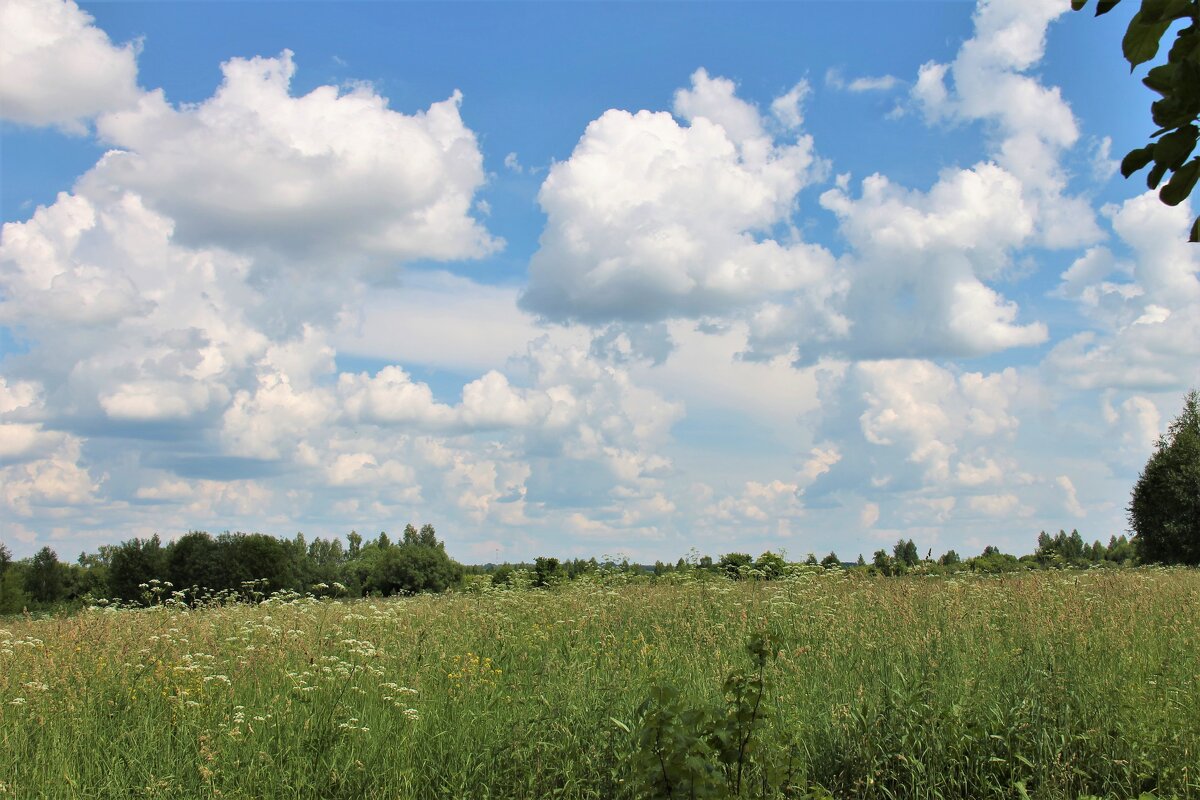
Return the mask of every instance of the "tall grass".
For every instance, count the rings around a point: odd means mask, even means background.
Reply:
[[[767,664],[768,712],[757,742],[760,763],[787,764],[785,781],[746,780],[744,796],[795,794],[822,787],[837,796],[879,798],[1077,797],[1084,794],[1200,798],[1200,572],[1196,571],[1145,569],[997,577],[871,579],[818,570],[771,583],[693,579],[612,585],[598,579],[549,591],[519,590],[346,602],[297,598],[195,609],[171,604],[140,610],[96,608],[67,618],[0,620],[0,796],[69,798],[615,798],[635,796],[632,768],[639,706],[654,686],[667,684],[697,703],[720,703],[722,680],[747,664],[743,645],[753,633],[766,633],[773,655]]]

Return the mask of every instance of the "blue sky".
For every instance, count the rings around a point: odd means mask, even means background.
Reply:
[[[431,521],[463,561],[623,553],[642,561],[732,550],[857,555],[912,537],[922,550],[1031,549],[1039,529],[1078,528],[1088,540],[1124,532],[1127,494],[1158,435],[1200,376],[1200,260],[1185,240],[1189,209],[1167,209],[1115,173],[1116,160],[1148,134],[1148,95],[1119,56],[1129,8],[1096,20],[1055,1],[710,3],[64,3],[57,0],[4,0],[0,64],[0,537],[21,556],[49,543],[63,556],[154,531],[169,539],[191,529],[344,535]]]

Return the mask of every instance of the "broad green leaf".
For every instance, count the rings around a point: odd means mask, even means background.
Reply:
[[[1175,206],[1184,200],[1191,192],[1200,176],[1200,158],[1196,158],[1175,171],[1171,179],[1160,191],[1160,199],[1168,205]]]
[[[1198,216],[1194,222],[1189,238],[1189,242],[1196,243],[1200,243],[1200,216]]]
[[[1154,143],[1144,147],[1133,150],[1126,154],[1121,163],[1120,167],[1120,171],[1123,177],[1127,178],[1135,172],[1145,167],[1153,159]]]
[[[1189,125],[1180,129],[1162,136],[1154,146],[1153,155],[1155,163],[1165,165],[1168,169],[1177,170],[1182,166],[1196,145],[1197,136],[1200,131],[1195,125]]]
[[[1082,10],[1086,6],[1087,0],[1071,0],[1072,10],[1077,11]]]
[[[1143,80],[1144,85],[1161,95],[1165,95],[1175,90],[1177,86],[1179,67],[1175,64],[1166,64],[1152,68]]]
[[[1142,21],[1146,23],[1157,22],[1165,20],[1172,20],[1191,15],[1192,0],[1143,0],[1141,8]]]
[[[1122,47],[1124,55],[1131,65],[1131,70],[1140,64],[1152,59],[1158,52],[1161,37],[1170,25],[1169,21],[1152,22],[1148,23],[1142,20],[1142,12],[1138,11],[1130,22],[1122,42]]]
[[[1109,12],[1121,1],[1119,0],[1098,0],[1096,13],[1096,17]]]
[[[1184,107],[1177,96],[1177,92],[1155,102],[1151,106],[1152,117],[1156,125],[1165,132],[1190,124],[1195,118],[1195,112]]]
[[[1167,167],[1163,164],[1157,162],[1151,169],[1147,177],[1147,185],[1149,189],[1156,189],[1167,171]]]

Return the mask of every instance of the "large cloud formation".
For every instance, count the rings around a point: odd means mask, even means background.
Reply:
[[[0,388],[0,515],[26,538],[50,516],[112,539],[106,520],[121,519],[120,536],[248,519],[255,525],[286,524],[299,516],[340,526],[404,518],[421,508],[451,509],[475,524],[523,525],[537,519],[603,518],[610,532],[652,523],[674,507],[661,494],[672,463],[656,452],[682,407],[632,382],[627,369],[592,357],[585,338],[577,344],[543,338],[522,346],[508,373],[491,369],[464,384],[458,403],[446,403],[397,363],[366,371],[338,371],[332,338],[381,273],[413,259],[450,260],[486,256],[501,245],[470,213],[485,178],[477,138],[459,117],[460,93],[411,116],[393,110],[369,88],[320,87],[301,97],[291,95],[292,55],[232,60],[214,97],[195,105],[173,107],[160,90],[144,94],[132,106],[99,114],[95,130],[115,148],[57,199],[22,222],[6,223],[0,236],[0,324],[26,341],[28,352],[7,356]]]
[[[470,215],[471,204],[485,177],[475,134],[465,126],[459,113],[461,93],[412,116],[389,110],[386,100],[364,84],[345,93],[333,86],[320,86],[302,97],[292,97],[289,86],[296,68],[289,50],[275,58],[233,59],[222,65],[224,80],[212,98],[192,107],[174,108],[159,90],[144,95],[135,109],[107,114],[97,123],[101,137],[121,149],[108,153],[83,182],[98,189],[116,187],[137,192],[147,204],[174,219],[180,241],[237,248],[262,247],[294,257],[318,258],[325,265],[376,255],[402,260],[473,258],[492,252],[500,245]]]
[[[85,122],[99,114],[129,107],[136,103],[141,93],[137,85],[136,49],[134,45],[114,46],[104,32],[92,25],[92,18],[68,0],[5,0],[0,7],[0,91],[0,117],[18,123],[37,126],[56,125],[74,133],[86,133]]]
[[[486,258],[503,244],[474,213],[487,182],[480,136],[465,123],[458,91],[410,114],[396,110],[369,84],[293,94],[294,55],[229,59],[212,97],[188,106],[137,88],[136,46],[115,47],[74,4],[7,0],[0,96],[8,120],[92,132],[112,150],[52,202],[0,232],[0,335],[22,342],[0,374],[0,523],[25,545],[64,536],[80,547],[160,531],[247,526],[283,533],[303,520],[313,533],[378,528],[428,515],[454,526],[462,558],[620,552],[653,558],[699,545],[715,553],[762,546],[865,552],[912,535],[926,548],[953,529],[956,546],[1026,546],[1030,531],[1076,520],[1119,525],[1123,475],[1136,470],[1166,416],[1164,401],[1200,374],[1200,261],[1182,241],[1189,213],[1140,196],[1096,213],[1075,192],[1066,162],[1081,128],[1061,93],[1033,74],[1063,2],[979,3],[974,32],[951,61],[923,65],[908,99],[934,131],[979,132],[979,153],[915,187],[883,174],[836,175],[805,129],[805,106],[814,90],[803,80],[760,106],[740,96],[734,81],[697,70],[666,111],[603,111],[583,131],[568,158],[552,166],[537,196],[547,219],[525,286],[482,284],[428,267],[398,289],[392,277],[409,262]],[[1068,251],[1051,301],[1076,313],[1066,334],[1050,325],[1027,270],[1053,249]],[[1012,366],[998,352],[1044,345],[1048,353]],[[89,75],[79,75],[74,53],[89,54]],[[805,239],[823,226],[836,229],[817,244]]]
[[[777,226],[788,224],[799,191],[823,169],[814,154],[811,137],[789,128],[777,142],[769,119],[736,95],[734,83],[701,70],[693,74],[691,87],[675,93],[674,116],[664,112],[610,110],[590,124],[568,160],[554,165],[538,196],[548,218],[540,248],[531,261],[528,286],[520,306],[552,320],[655,322],[676,317],[694,318],[736,313],[775,296],[805,297],[820,327],[841,327],[841,319],[827,313],[825,300],[838,291],[831,256],[823,248],[797,241],[783,243],[771,235]],[[788,124],[799,125],[799,92],[778,108]]]
[[[803,84],[772,102],[773,118],[737,96],[734,83],[699,70],[675,96],[673,113],[609,111],[590,124],[568,160],[554,165],[538,196],[548,218],[521,306],[550,320],[616,324],[619,328],[674,319],[746,323],[750,331],[745,357],[789,356],[811,364],[824,354],[855,357],[976,356],[1048,341],[1045,323],[1020,320],[1020,308],[997,287],[1014,272],[1015,255],[1030,246],[1070,247],[1096,240],[1101,235],[1088,204],[1066,192],[1068,177],[1059,158],[1079,137],[1074,116],[1058,92],[1025,73],[1042,58],[1046,26],[1065,9],[1061,2],[1038,2],[1023,10],[984,1],[975,14],[976,29],[953,63],[923,65],[912,98],[932,122],[982,123],[989,134],[989,158],[966,168],[947,168],[928,191],[903,187],[878,174],[865,177],[856,196],[848,175],[820,195],[819,204],[835,216],[848,246],[841,258],[799,236],[800,194],[828,171],[803,132],[801,103],[810,90]]]

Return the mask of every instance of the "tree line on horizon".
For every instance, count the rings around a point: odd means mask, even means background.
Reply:
[[[116,545],[103,545],[94,553],[82,553],[74,563],[63,563],[48,545],[27,559],[14,560],[8,547],[0,542],[0,614],[47,609],[101,599],[136,604],[153,603],[173,594],[190,602],[221,596],[254,599],[284,590],[323,596],[359,597],[438,592],[461,586],[467,576],[485,576],[493,586],[549,587],[601,572],[619,572],[651,579],[688,571],[736,579],[777,580],[800,566],[853,570],[866,575],[898,576],[918,571],[929,575],[962,572],[992,573],[1041,568],[1129,566],[1139,563],[1136,548],[1124,535],[1111,537],[1107,546],[1098,541],[1087,545],[1078,531],[1039,535],[1035,553],[1017,557],[989,546],[980,555],[965,559],[952,549],[935,560],[930,552],[921,558],[914,540],[899,540],[890,552],[878,549],[868,563],[860,554],[856,562],[844,562],[833,552],[821,559],[810,553],[804,561],[791,562],[770,550],[756,558],[742,552],[681,558],[673,564],[658,561],[654,565],[579,558],[564,560],[543,556],[529,562],[464,566],[450,557],[431,524],[418,529],[409,524],[396,542],[385,531],[369,541],[353,530],[344,542],[338,537],[308,539],[301,533],[290,539],[259,533],[226,532],[215,536],[195,530],[165,544],[157,534],[146,539],[133,538]]]

